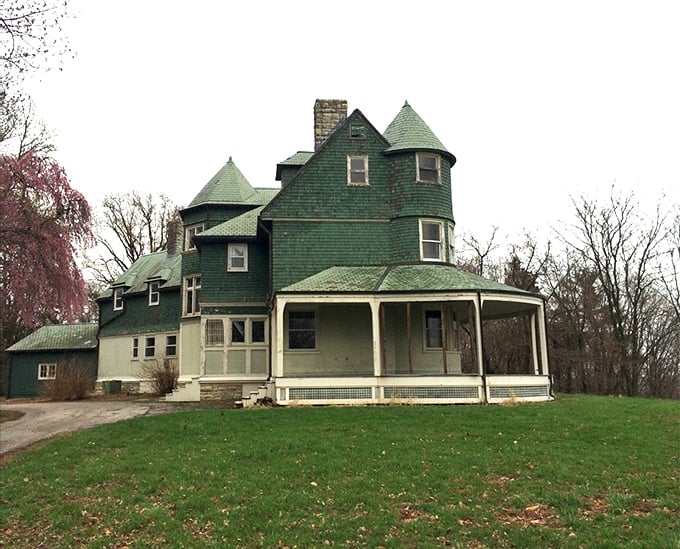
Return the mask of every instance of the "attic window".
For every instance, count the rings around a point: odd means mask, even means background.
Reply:
[[[368,185],[368,156],[347,156],[347,185]]]
[[[149,298],[148,302],[149,306],[159,305],[160,301],[159,286],[160,282],[150,282],[148,287],[149,289]]]
[[[113,293],[113,311],[123,310],[123,293],[124,289],[120,287],[118,288],[114,288]]]
[[[441,182],[440,173],[440,158],[438,155],[417,153],[416,157],[417,171],[417,182],[438,184]]]
[[[350,139],[365,139],[366,135],[365,126],[362,124],[350,124]]]

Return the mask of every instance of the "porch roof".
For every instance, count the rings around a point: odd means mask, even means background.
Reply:
[[[487,291],[517,294],[531,296],[535,294],[463,271],[451,265],[441,264],[412,264],[408,265],[376,266],[334,266],[281,289],[281,293],[373,293],[463,291]]]

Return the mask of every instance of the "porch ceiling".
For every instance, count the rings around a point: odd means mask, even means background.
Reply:
[[[280,290],[283,293],[381,293],[460,291],[485,291],[500,292],[533,297],[534,294],[463,271],[451,265],[441,264],[413,264],[407,265],[353,267],[338,266],[329,268]]]

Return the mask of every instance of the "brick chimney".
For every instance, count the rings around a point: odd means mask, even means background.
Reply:
[[[172,217],[167,223],[166,228],[166,247],[168,255],[171,256],[181,252],[183,247],[183,224],[178,212],[176,211]]]
[[[341,121],[347,117],[347,101],[339,99],[317,99],[314,106],[314,128],[315,150],[317,150],[321,144],[329,135]]]

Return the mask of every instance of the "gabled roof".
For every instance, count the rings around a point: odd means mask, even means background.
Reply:
[[[215,174],[191,202],[187,208],[191,208],[208,204],[248,204],[259,205],[261,199],[258,192],[254,189],[236,166],[230,156],[226,164]]]
[[[161,288],[165,288],[181,285],[181,254],[169,255],[166,250],[142,256],[135,261],[125,273],[112,283],[110,288],[101,293],[100,298],[109,297],[112,293],[111,288],[121,287],[126,288],[125,294],[146,291],[148,281],[162,281]]]
[[[98,325],[94,323],[88,323],[86,324],[62,325],[52,325],[41,327],[36,331],[14,344],[7,349],[8,352],[22,352],[39,351],[62,350],[80,350],[95,349],[97,346],[97,339]]]
[[[304,165],[314,154],[314,152],[306,151],[298,151],[285,160],[277,164],[276,173],[276,180],[280,180],[282,167],[300,167]]]
[[[195,237],[198,242],[207,237],[253,237],[257,236],[257,230],[259,214],[265,206],[263,205],[234,218],[202,232]]]
[[[378,293],[460,291],[487,291],[506,292],[530,296],[535,294],[463,271],[451,265],[441,264],[415,264],[409,265],[350,267],[338,266],[327,269],[280,290],[280,292],[303,293]]]
[[[447,155],[455,164],[455,156],[451,154],[423,120],[412,108],[407,101],[394,119],[389,125],[383,135],[391,145],[385,151],[386,153],[417,150],[430,150],[439,152]]]

